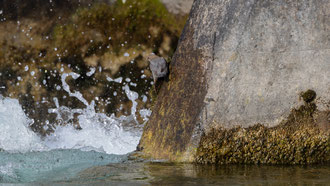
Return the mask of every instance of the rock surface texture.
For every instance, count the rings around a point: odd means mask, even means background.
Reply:
[[[188,14],[191,8],[193,1],[194,0],[161,0],[170,12],[174,14],[179,14],[183,15]]]
[[[329,138],[330,74],[330,0],[315,1],[309,0],[281,0],[277,1],[265,0],[195,0],[188,20],[180,40],[179,45],[170,65],[170,81],[164,85],[160,91],[150,119],[144,130],[139,147],[145,154],[154,158],[162,158],[178,161],[196,161],[204,163],[288,163],[292,162],[301,163],[318,162],[317,157],[322,161],[329,161]],[[271,156],[279,156],[278,153],[256,156],[266,161],[252,161],[256,152],[270,152],[271,150],[292,155],[284,160],[271,159]],[[312,143],[315,136],[322,133],[323,142],[317,142],[321,148],[315,150],[312,144],[306,148],[305,135],[309,136]],[[224,138],[217,137],[215,130],[242,144],[232,149]],[[234,155],[237,150],[247,148],[241,152],[245,155],[250,152],[251,156],[231,161],[227,159]],[[279,144],[292,142],[296,145],[293,149],[284,150]],[[306,149],[322,154],[310,161]],[[261,139],[260,145],[250,147],[246,145],[257,139]],[[315,99],[304,99],[309,92],[316,93]],[[218,149],[212,160],[208,155],[212,152],[211,148]],[[296,157],[299,147],[305,147],[301,152],[301,157]],[[266,141],[261,138],[269,138],[269,135],[274,137],[275,141]],[[209,135],[214,141],[203,145]],[[256,132],[255,136],[247,136],[249,130]],[[306,131],[313,128],[313,132],[306,134],[298,131]],[[282,133],[290,124],[290,132]],[[252,127],[258,124],[258,130]],[[286,142],[281,139],[292,139]],[[220,156],[225,160],[220,162]],[[272,149],[272,145],[279,149]],[[296,140],[299,135],[303,137]],[[264,131],[263,135],[258,135]],[[264,143],[274,143],[269,145]]]

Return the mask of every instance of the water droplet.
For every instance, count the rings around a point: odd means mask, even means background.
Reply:
[[[130,85],[136,87],[138,85],[135,83],[131,82]]]
[[[142,101],[145,103],[147,100],[147,96],[146,95],[142,95]]]

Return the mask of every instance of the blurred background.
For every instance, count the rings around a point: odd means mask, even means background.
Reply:
[[[72,109],[83,108],[87,107],[76,97],[70,95],[63,85],[61,74],[74,72],[80,75],[77,79],[70,77],[64,79],[72,93],[79,92],[90,103],[94,100],[96,111],[109,115],[113,114],[117,117],[131,115],[132,102],[125,92],[123,86],[128,85],[130,90],[138,93],[137,104],[137,120],[140,125],[145,121],[138,111],[142,109],[149,109],[156,96],[153,92],[151,74],[146,57],[152,52],[165,58],[169,62],[175,50],[191,6],[192,0],[72,0],[0,0],[0,96],[18,99],[26,115],[34,121],[30,126],[32,130],[42,135],[52,133],[56,125],[63,125],[74,122],[75,117],[67,117],[67,120],[56,120],[57,115],[48,111],[56,106],[55,97],[59,105]]]

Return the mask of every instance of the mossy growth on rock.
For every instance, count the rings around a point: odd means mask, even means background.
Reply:
[[[301,96],[303,100],[307,103],[309,103],[313,101],[316,97],[316,92],[312,90],[311,91],[310,89],[306,91],[301,93]]]
[[[306,96],[305,104],[297,109],[293,109],[287,120],[275,127],[268,128],[260,124],[247,128],[240,127],[229,129],[211,129],[208,133],[203,135],[196,154],[196,162],[204,164],[292,164],[301,164],[324,163],[330,161],[330,135],[329,130],[324,130],[319,126],[317,116],[320,111],[318,111],[314,102],[316,95],[314,91],[308,90],[300,96]],[[330,110],[322,112],[326,112],[329,117]]]

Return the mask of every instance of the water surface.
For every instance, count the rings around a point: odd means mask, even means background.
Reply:
[[[126,162],[128,163],[114,164],[90,168],[80,172],[78,177],[67,182],[60,182],[63,183],[74,183],[78,184],[82,183],[97,184],[122,184],[145,185],[330,185],[330,165],[293,166],[277,166],[255,165],[223,165],[219,166],[211,165],[180,164],[164,163],[165,162],[132,163]]]

